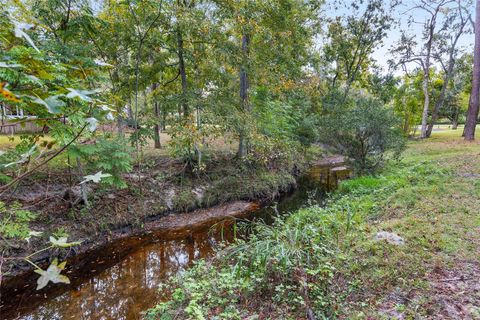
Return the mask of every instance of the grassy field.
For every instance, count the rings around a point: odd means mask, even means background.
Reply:
[[[313,312],[317,319],[480,319],[480,179],[480,142],[463,142],[460,129],[455,131],[449,130],[436,130],[431,139],[412,141],[400,162],[389,164],[378,176],[360,177],[344,182],[325,208],[315,206],[293,213],[283,223],[268,229],[261,229],[259,236],[219,254],[230,258],[200,264],[189,271],[172,286],[176,288],[170,302],[159,305],[149,313],[151,319],[196,319],[207,318],[234,319],[306,319]],[[380,231],[394,233],[404,240],[404,245],[396,245],[374,239]],[[232,250],[236,255],[228,255]]]
[[[403,168],[423,167],[427,171],[416,173],[423,181],[415,181],[413,176],[390,192],[380,191],[385,197],[380,199],[375,216],[368,224],[368,229],[393,231],[407,240],[404,246],[392,248],[384,247],[372,254],[368,250],[375,246],[365,236],[351,257],[362,261],[355,277],[360,280],[362,294],[352,296],[352,303],[344,313],[350,318],[390,318],[411,319],[421,317],[436,319],[480,319],[480,285],[478,281],[480,274],[480,164],[480,142],[466,143],[461,137],[463,127],[455,131],[449,130],[435,131],[430,139],[411,142],[401,164],[385,169],[384,176],[386,186],[403,176]],[[358,266],[355,262],[347,266],[348,274]]]
[[[5,150],[10,148],[14,148],[16,144],[18,144],[20,141],[20,135],[0,135],[0,150],[4,151]]]

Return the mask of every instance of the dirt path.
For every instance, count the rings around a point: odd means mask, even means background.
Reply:
[[[458,261],[454,267],[446,269],[441,267],[434,270],[429,279],[432,296],[432,303],[428,309],[430,312],[429,319],[480,319],[480,264],[476,261]]]

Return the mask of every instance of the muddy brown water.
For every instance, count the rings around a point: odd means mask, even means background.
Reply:
[[[5,320],[13,319],[44,320],[64,319],[125,320],[141,319],[142,313],[169,294],[158,288],[169,279],[190,266],[194,260],[211,257],[219,243],[223,241],[231,242],[234,238],[234,223],[231,219],[224,223],[201,225],[193,229],[174,232],[155,233],[148,238],[134,237],[123,239],[103,248],[95,250],[85,257],[81,269],[70,275],[71,285],[49,285],[45,290],[17,290],[22,293],[1,294],[0,319]],[[290,194],[283,196],[280,200],[260,209],[245,213],[243,220],[262,219],[268,223],[277,215],[290,213],[302,207],[323,201],[327,192],[336,186],[338,180],[349,176],[349,170],[336,162],[327,164],[323,163],[313,167],[309,174],[299,180],[298,188]]]

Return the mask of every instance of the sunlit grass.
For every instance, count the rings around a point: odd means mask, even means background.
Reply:
[[[15,134],[13,135],[0,135],[0,150],[6,151],[4,150],[15,148],[15,146],[21,142],[21,136],[29,136],[25,134],[19,135],[21,134]],[[39,141],[52,141],[53,139],[52,137],[48,135],[43,135],[45,136],[40,137]]]
[[[4,149],[14,148],[16,144],[18,144],[20,141],[20,135],[0,135],[0,150],[6,150]]]
[[[480,234],[473,230],[480,230],[480,189],[476,182],[480,169],[478,158],[480,151],[480,141],[466,142],[462,137],[463,126],[456,130],[435,130],[429,139],[411,141],[402,163],[389,166],[383,174],[387,184],[395,179],[406,178],[407,183],[403,184],[384,200],[377,196],[376,205],[380,207],[379,219],[373,225],[374,230],[385,230],[397,233],[407,241],[405,246],[393,249],[386,246],[379,251],[378,246],[367,239],[359,241],[358,252],[352,256],[352,260],[362,259],[361,273],[351,265],[346,268],[354,271],[360,282],[370,286],[364,293],[364,298],[369,300],[368,307],[361,306],[362,301],[346,314],[357,314],[358,309],[363,309],[361,313],[376,318],[386,316],[379,310],[394,290],[408,292],[415,289],[419,292],[404,310],[405,318],[415,318],[425,314],[425,307],[431,307],[430,285],[429,278],[432,271],[435,267],[449,268],[462,261],[474,261],[479,264]],[[401,168],[406,165],[430,168],[428,174],[403,176]]]

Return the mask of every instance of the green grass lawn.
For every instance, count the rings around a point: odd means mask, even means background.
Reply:
[[[430,139],[411,142],[401,164],[389,166],[382,174],[386,186],[401,177],[407,178],[407,183],[397,184],[397,188],[390,191],[376,191],[386,197],[379,197],[377,215],[366,227],[373,230],[385,230],[397,233],[406,240],[406,245],[393,248],[386,246],[379,249],[368,240],[371,233],[361,239],[350,257],[355,261],[362,261],[357,265],[354,261],[346,267],[346,274],[359,267],[353,276],[363,285],[355,289],[363,292],[354,298],[344,314],[351,318],[394,318],[412,319],[420,317],[435,319],[480,319],[480,296],[477,291],[480,274],[480,167],[479,157],[480,147],[479,142],[465,142],[461,137],[463,127],[456,131],[435,131]],[[415,181],[415,176],[409,177],[402,172],[403,168],[416,167],[421,171],[417,173],[421,181]]]

